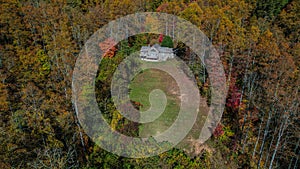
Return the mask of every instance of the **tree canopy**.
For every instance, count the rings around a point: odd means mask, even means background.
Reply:
[[[294,169],[299,168],[299,131],[300,41],[300,0],[179,0],[175,1],[167,0],[91,0],[87,1],[71,0],[39,1],[2,0],[0,4],[0,148],[0,168],[174,168],[283,168]],[[210,139],[204,145],[197,142],[193,133],[203,119],[199,116],[199,122],[179,146],[154,157],[136,159],[120,157],[104,150],[91,140],[84,131],[78,118],[72,99],[72,75],[78,55],[91,35],[101,27],[113,20],[137,12],[162,12],[176,15],[189,21],[205,33],[220,55],[226,73],[227,83],[229,91],[222,119]],[[97,46],[106,51],[100,65],[95,81],[96,85],[95,90],[98,106],[113,129],[131,136],[137,136],[143,125],[126,119],[117,110],[111,97],[110,89],[113,73],[125,57],[140,50],[142,46],[157,43],[174,49],[176,55],[187,64],[192,71],[201,95],[210,104],[211,91],[210,80],[204,65],[194,52],[184,43],[172,38],[170,31],[166,36],[154,34],[141,34],[127,38],[117,43],[111,38]],[[82,92],[88,96],[95,89],[87,85]],[[145,104],[135,98],[132,102],[138,107]],[[153,21],[152,28],[158,26]],[[160,80],[163,85],[167,82]]]

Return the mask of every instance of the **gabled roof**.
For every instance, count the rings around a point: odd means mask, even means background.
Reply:
[[[172,48],[164,47],[160,47],[159,50],[160,52],[165,53],[172,53],[173,51],[173,49]]]
[[[146,52],[152,48],[154,48],[160,52],[161,53],[173,53],[173,49],[171,48],[166,47],[162,47],[158,44],[154,44],[152,47],[146,46],[142,46],[141,50],[142,52]]]
[[[150,59],[158,59],[160,57],[157,55],[148,55],[147,58]]]
[[[147,46],[142,46],[141,51],[145,51],[145,52],[149,50],[149,47]]]
[[[159,44],[155,44],[151,47],[153,47],[157,49],[159,49],[161,46]]]

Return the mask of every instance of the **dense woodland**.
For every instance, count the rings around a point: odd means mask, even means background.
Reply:
[[[297,169],[300,165],[300,135],[299,131],[300,123],[299,105],[300,67],[300,0],[152,0],[90,0],[86,1],[70,0],[37,1],[1,0],[0,5],[0,160],[0,168],[170,168],[276,168]],[[194,24],[207,35],[219,53],[225,69],[229,90],[224,113],[221,121],[210,139],[204,145],[196,145],[199,150],[197,154],[191,155],[177,147],[155,157],[135,159],[120,157],[101,149],[85,134],[78,121],[72,101],[72,72],[78,55],[84,44],[93,33],[110,21],[128,14],[147,11],[163,12],[179,16]],[[119,121],[124,120],[117,115],[109,92],[110,82],[109,78],[113,71],[112,67],[120,63],[126,54],[139,50],[141,46],[161,42],[178,49],[176,54],[193,69],[202,95],[209,95],[209,81],[205,76],[205,71],[197,66],[194,54],[185,44],[178,42],[170,43],[170,39],[151,34],[132,37],[118,44],[107,53],[100,66],[103,72],[98,74],[97,83],[101,85],[98,89],[99,107],[106,116],[112,127],[134,136],[139,125],[128,121],[127,125],[117,125]]]

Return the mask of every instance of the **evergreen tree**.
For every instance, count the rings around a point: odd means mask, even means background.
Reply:
[[[174,46],[172,38],[168,36],[165,36],[161,44],[162,47],[166,47],[173,48]]]

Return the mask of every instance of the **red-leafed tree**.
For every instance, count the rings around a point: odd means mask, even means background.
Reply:
[[[113,38],[107,38],[106,40],[100,43],[99,44],[100,49],[103,51],[103,57],[107,57],[112,58],[114,56],[117,49],[116,46],[115,48],[116,43]]]
[[[164,38],[164,35],[162,34],[160,34],[159,37],[159,43],[163,43],[162,42]]]

